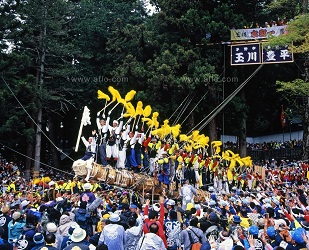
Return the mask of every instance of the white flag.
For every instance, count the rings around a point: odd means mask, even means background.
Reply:
[[[90,111],[86,105],[84,108],[84,110],[82,118],[82,122],[83,126],[91,125],[90,116]]]

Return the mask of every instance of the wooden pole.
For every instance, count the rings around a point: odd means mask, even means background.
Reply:
[[[79,151],[78,150],[79,145],[82,132],[83,126],[82,120],[81,122],[78,135],[76,144],[75,148],[75,152]]]
[[[114,106],[109,112],[112,112],[119,104],[119,102],[115,105]]]

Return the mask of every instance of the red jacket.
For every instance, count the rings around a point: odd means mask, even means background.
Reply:
[[[152,223],[156,222],[159,228],[158,231],[157,235],[162,239],[166,248],[168,247],[167,244],[166,238],[163,226],[164,224],[164,203],[160,204],[160,215],[158,219],[158,220],[153,219],[151,220],[148,218],[147,217],[144,221],[143,230],[144,234],[149,233],[149,228]],[[148,206],[146,206],[144,212],[144,216],[148,215]]]

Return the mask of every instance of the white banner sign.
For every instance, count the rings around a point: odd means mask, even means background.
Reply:
[[[231,30],[231,39],[232,41],[239,40],[248,40],[265,39],[269,37],[270,36],[278,36],[286,33],[286,27],[288,26],[273,26],[275,27],[263,28],[241,29],[235,29]]]

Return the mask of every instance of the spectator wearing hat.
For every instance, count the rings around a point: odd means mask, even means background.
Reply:
[[[308,238],[307,238],[305,229],[301,228],[297,228],[292,234],[292,239],[294,240],[290,243],[289,241],[289,244],[293,245],[293,246],[295,250],[295,242],[296,244],[296,249],[302,249],[306,248],[306,245],[308,241]],[[288,246],[287,249],[289,249]]]
[[[77,225],[72,225],[69,229],[68,231],[68,235],[63,237],[62,243],[61,245],[61,249],[63,249],[72,243],[71,237],[75,228],[80,227]]]
[[[159,206],[160,216],[158,215],[158,211],[152,210],[149,211],[149,208],[150,200],[146,200],[146,204],[144,212],[145,219],[144,221],[143,230],[144,234],[147,234],[149,232],[149,228],[152,223],[157,223],[159,228],[158,232],[158,236],[163,240],[165,247],[167,247],[166,236],[165,237],[164,226],[164,197],[160,196],[160,201],[159,199],[160,204],[158,204]],[[155,208],[156,206],[154,205],[153,207]],[[145,217],[149,216],[148,217],[148,218]]]
[[[71,239],[72,243],[68,245],[68,246],[63,249],[68,250],[75,249],[86,250],[90,250],[89,245],[89,243],[86,238],[87,238],[87,234],[85,230],[79,227],[78,227],[74,229],[70,239]]]
[[[8,225],[9,223],[12,219],[12,217],[10,217],[11,211],[8,205],[6,205],[2,207],[0,217],[0,226],[4,231],[1,238],[4,240],[8,240]]]
[[[207,212],[209,212],[208,219],[208,224],[206,228],[205,234],[206,238],[209,238],[210,235],[213,235],[218,236],[219,232],[219,221],[220,221],[219,217],[216,212],[215,212],[211,209]]]
[[[80,196],[80,202],[85,201],[90,204],[91,203],[96,199],[95,195],[94,194],[91,190],[92,187],[91,183],[88,182],[83,185],[84,191]]]
[[[35,233],[35,235],[33,237],[33,241],[35,245],[31,250],[35,250],[39,249],[44,246],[45,246],[44,239],[44,235],[41,233]]]
[[[55,247],[59,250],[61,250],[62,240],[63,240],[63,236],[60,235],[57,231],[57,227],[55,223],[51,222],[49,222],[48,224],[47,222],[46,229],[47,230],[46,234],[54,234],[56,239],[56,243]]]
[[[9,222],[8,227],[8,238],[9,242],[13,240],[15,240],[19,239],[22,234],[23,230],[23,226],[24,227],[26,223],[21,213],[19,212],[14,212],[12,216],[12,220]]]
[[[176,204],[174,200],[170,199],[166,202],[166,206],[168,213],[167,213],[168,215],[171,211],[175,211],[175,206]]]
[[[0,228],[0,249],[3,250],[1,249],[11,250],[13,249],[11,244],[7,243],[9,242],[3,238],[3,237],[5,233],[4,229],[1,226]]]
[[[178,220],[178,215],[176,211],[174,210],[170,210],[167,218],[164,222],[164,227],[166,234],[166,236],[168,247],[169,250],[175,250],[179,249],[181,245],[179,236],[182,230],[182,228],[181,224]],[[170,200],[169,201],[171,204]]]
[[[56,200],[56,196],[57,192],[55,188],[56,183],[54,181],[50,181],[48,184],[48,188],[46,189],[45,190],[44,197],[44,201],[49,202],[47,201],[52,201]]]
[[[78,224],[74,221],[72,221],[69,214],[67,213],[63,213],[60,218],[59,223],[58,229],[57,230],[60,235],[64,237],[69,235],[68,234],[69,228],[74,227],[74,228],[78,227]]]
[[[136,217],[137,223],[138,224],[142,223],[143,222],[143,218],[140,213],[140,210],[138,206],[132,203],[129,208],[131,212],[133,217]]]
[[[234,215],[232,218],[232,222],[231,220],[232,224],[230,226],[229,232],[230,234],[234,233],[235,230],[240,227],[241,219],[239,215]]]
[[[29,203],[30,205],[30,201],[28,200],[23,200],[20,205],[20,209],[26,213],[27,211],[30,206]]]
[[[252,243],[254,243],[250,245],[252,245],[256,248],[254,249],[265,249],[265,245],[262,239],[260,238],[259,237],[259,228],[255,225],[251,226],[250,226],[248,230],[250,236],[254,237],[253,238]]]
[[[125,230],[128,228],[128,222],[129,218],[133,216],[135,214],[130,210],[138,207],[135,206],[137,205],[131,204],[130,207],[127,203],[123,203],[122,205],[121,203],[121,208],[122,210],[119,216],[120,216],[120,224],[123,225],[123,226]]]
[[[146,234],[141,238],[140,239],[137,246],[137,249],[155,249],[166,250],[166,248],[162,238],[157,235],[159,230],[159,225],[154,222],[150,225],[149,229],[149,233]]]
[[[267,227],[266,231],[266,235],[267,235],[270,241],[271,246],[274,247],[275,247],[275,239],[277,232],[274,227],[275,226],[270,226],[268,227]],[[265,246],[267,245],[267,242],[264,242]],[[264,238],[262,237],[261,237],[262,239]]]
[[[194,187],[189,184],[189,180],[185,180],[185,182],[183,186],[181,187],[180,191],[180,195],[182,198],[182,208],[185,209],[186,209],[187,203],[193,203],[194,205],[194,195],[197,195],[196,190]]]
[[[118,250],[124,249],[124,248],[126,241],[126,236],[125,231],[122,225],[119,225],[120,220],[120,216],[116,213],[112,213],[109,218],[110,224],[106,225],[101,233],[99,240],[99,244],[97,245],[106,244],[108,247],[108,249],[120,249]]]
[[[274,213],[274,218],[277,219],[281,218],[280,217],[280,212],[279,214],[280,206],[280,202],[277,198],[273,197],[271,199],[271,206],[273,207],[274,211],[275,215]]]
[[[119,197],[120,203],[124,203],[129,204],[129,202],[130,204],[129,199],[130,201],[129,192],[125,190],[122,192],[122,194],[120,198]]]
[[[21,237],[17,242],[18,249],[23,250],[31,250],[35,245],[34,241],[33,240],[34,234],[35,236],[36,231],[32,230],[29,230],[23,235]]]
[[[130,217],[128,221],[129,228],[126,231],[126,239],[125,250],[135,250],[138,243],[142,235],[142,230],[143,224],[142,220],[137,226],[137,222],[136,218],[132,217]]]

